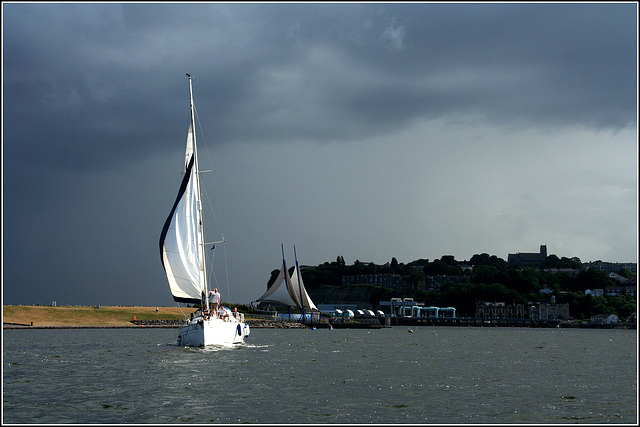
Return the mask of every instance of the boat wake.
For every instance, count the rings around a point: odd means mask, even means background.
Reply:
[[[167,345],[177,347],[182,347],[189,351],[200,352],[204,352],[206,353],[211,352],[226,351],[244,349],[266,349],[272,345],[260,345],[244,343],[232,344],[221,344],[209,345],[202,347],[187,346],[179,344],[178,341],[174,343],[168,343],[163,345]]]

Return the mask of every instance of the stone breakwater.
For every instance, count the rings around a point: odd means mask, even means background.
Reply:
[[[292,322],[271,321],[253,320],[247,320],[246,323],[252,328],[308,328],[308,326],[304,324]]]
[[[143,326],[155,326],[174,327],[178,327],[181,321],[177,319],[167,319],[163,320],[141,320],[131,321],[132,325]]]

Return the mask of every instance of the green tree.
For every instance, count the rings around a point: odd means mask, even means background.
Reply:
[[[620,295],[616,296],[606,297],[607,301],[607,307],[611,309],[606,314],[612,313],[617,315],[621,319],[625,319],[633,313],[636,312],[636,303],[635,299],[630,295]]]
[[[542,288],[539,278],[539,272],[532,268],[525,268],[522,272],[523,281],[518,289],[517,287],[516,290],[522,293],[539,292]]]
[[[404,280],[410,284],[415,288],[419,282],[423,281],[426,279],[423,271],[413,268],[411,268],[406,275],[403,275]]]
[[[616,273],[625,278],[630,279],[633,277],[633,273],[627,269],[626,268],[622,268],[617,271],[618,272]]]
[[[434,262],[429,263],[424,266],[423,271],[427,276],[436,275],[462,275],[463,271],[457,264],[453,265],[449,261],[437,260],[432,261]]]
[[[603,289],[608,286],[615,285],[614,281],[608,277],[607,273],[595,268],[591,268],[582,270],[577,274],[576,281],[573,282],[573,287],[572,291],[583,291],[587,289]]]
[[[480,265],[475,267],[473,271],[473,279],[474,283],[478,284],[485,283],[491,283],[495,282],[499,272],[497,268],[489,265]]]
[[[494,255],[490,255],[486,253],[480,254],[474,254],[469,261],[470,265],[474,267],[482,265],[487,265],[492,266],[500,270],[506,270],[507,264],[505,260],[501,259]]]
[[[473,317],[475,314],[475,304],[476,298],[474,285],[468,282],[464,281],[459,283],[449,282],[444,284],[441,290],[434,299],[434,305],[444,307],[450,306],[456,308],[458,317]]]
[[[554,254],[550,254],[552,255],[547,256],[544,262],[544,266],[547,268],[559,268],[560,262],[560,260],[557,255]]]

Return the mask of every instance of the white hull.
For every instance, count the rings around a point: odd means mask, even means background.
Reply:
[[[210,345],[223,345],[240,344],[244,342],[244,338],[248,336],[250,332],[249,327],[246,323],[236,321],[235,319],[227,320],[216,318],[203,319],[202,317],[197,317],[190,321],[188,325],[180,327],[177,345],[194,346],[200,347]]]

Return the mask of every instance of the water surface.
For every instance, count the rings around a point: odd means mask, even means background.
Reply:
[[[10,423],[371,423],[379,424],[398,423],[424,424],[443,423],[637,423],[637,331],[623,330],[433,327],[414,327],[411,334],[403,326],[377,330],[254,329],[246,344],[230,348],[187,348],[174,346],[177,329],[31,329],[3,330],[3,422]]]

